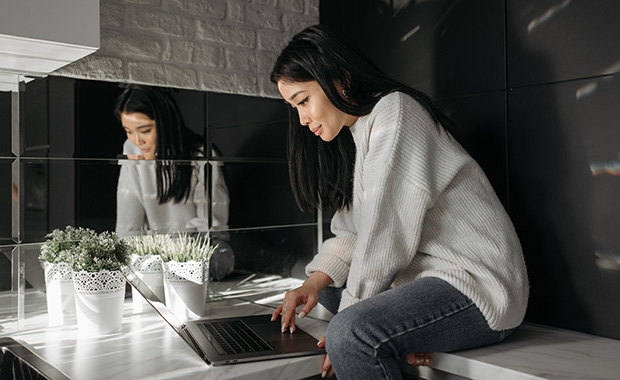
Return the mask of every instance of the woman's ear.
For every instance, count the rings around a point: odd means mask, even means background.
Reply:
[[[351,88],[351,75],[348,71],[344,70],[344,83],[341,83],[342,86],[348,93]]]

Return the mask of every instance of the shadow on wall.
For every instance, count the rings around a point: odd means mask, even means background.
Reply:
[[[451,113],[462,132],[461,142],[480,163],[500,195],[505,186],[508,209],[522,242],[531,282],[531,301],[526,319],[532,321],[616,338],[620,337],[618,293],[619,276],[597,267],[595,253],[601,251],[620,252],[616,241],[617,217],[608,216],[618,203],[611,194],[617,186],[609,183],[618,176],[594,181],[589,165],[593,151],[616,138],[618,116],[613,110],[618,98],[616,94],[598,95],[598,106],[575,101],[575,90],[589,83],[548,83],[600,74],[593,66],[614,68],[618,61],[609,51],[616,51],[606,30],[615,30],[608,16],[601,16],[600,9],[585,1],[532,0],[524,2],[483,0],[479,2],[452,1],[376,0],[357,5],[354,0],[321,1],[321,22],[336,28],[356,42],[386,73],[439,99],[443,110]],[[550,25],[555,25],[536,40],[530,36],[518,39],[519,33],[526,33],[534,21],[537,34]],[[599,5],[608,11],[618,8],[614,2],[603,2]],[[466,105],[483,99],[488,99],[477,108]],[[577,46],[565,43],[568,34]],[[582,53],[592,53],[592,60],[584,59]],[[616,153],[599,160],[615,160]],[[482,109],[489,107],[498,107],[490,112]],[[523,55],[516,60],[514,52]]]
[[[545,22],[557,22],[556,43],[561,43],[563,36],[561,26],[569,20],[579,19],[585,9],[568,4],[561,13],[550,12],[558,2],[544,1],[527,10],[515,9],[508,19],[508,84],[512,89],[508,91],[509,210],[522,242],[531,282],[531,296],[527,319],[536,322],[620,339],[618,288],[607,282],[604,274],[597,265],[595,253],[608,242],[618,250],[617,231],[604,233],[606,225],[617,225],[617,214],[610,218],[603,208],[618,210],[616,196],[609,195],[609,190],[619,188],[608,183],[601,186],[600,180],[593,177],[589,163],[593,157],[609,150],[610,140],[617,145],[610,149],[616,154],[618,138],[617,127],[618,114],[617,110],[618,91],[600,91],[585,99],[579,93],[589,81],[539,82],[534,86],[522,85],[522,78],[533,77],[551,80],[559,75],[547,51],[534,48],[538,41],[532,36],[523,37],[524,28],[540,18],[531,15],[555,15],[558,20],[546,17]]]
[[[480,164],[490,180],[503,203],[507,204],[505,113],[504,36],[504,3],[491,0],[481,0],[476,3],[450,0],[426,1],[368,1],[359,6],[350,0],[322,2],[321,18],[323,23],[333,26],[353,41],[387,74],[426,93],[436,99],[436,105],[453,120],[456,126],[456,138]]]

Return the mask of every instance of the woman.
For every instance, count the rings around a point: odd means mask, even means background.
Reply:
[[[427,96],[385,76],[356,48],[323,26],[313,26],[296,35],[277,59],[271,77],[283,97],[292,107],[289,134],[289,170],[293,191],[302,209],[330,206],[337,209],[330,226],[335,236],[323,243],[317,255],[306,267],[308,277],[301,287],[288,292],[272,317],[282,314],[282,331],[294,332],[296,307],[300,305],[298,317],[303,318],[319,303],[335,314],[319,344],[326,347],[327,355],[322,370],[323,376],[336,374],[338,380],[401,378],[396,359],[406,355],[409,362],[418,365],[429,364],[431,352],[460,350],[499,342],[522,323],[527,304],[528,284],[521,248],[512,223],[481,169],[444,127],[449,125]]]
[[[161,232],[192,231],[209,231],[207,216],[208,208],[205,184],[205,164],[203,150],[203,138],[187,128],[178,107],[169,91],[143,86],[130,86],[119,96],[114,111],[127,136],[122,152],[130,160],[122,162],[117,191],[117,217],[116,232],[121,233],[149,230]],[[229,204],[228,192],[220,165],[212,164],[213,199],[211,203],[212,229],[227,229]],[[213,257],[210,271],[213,279],[221,279],[230,273],[234,267],[234,255],[225,241],[217,240],[220,247]]]

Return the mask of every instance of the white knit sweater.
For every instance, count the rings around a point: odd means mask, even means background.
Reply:
[[[350,210],[339,210],[333,217],[331,226],[334,237],[326,240],[313,260],[306,268],[308,275],[317,270],[332,277],[335,287],[345,286],[339,310],[396,286],[427,277],[441,278],[473,300],[494,331],[514,328],[522,322],[527,304],[529,286],[521,247],[510,219],[480,167],[449,134],[439,128],[419,103],[409,96],[401,93],[392,93],[381,99],[370,114],[359,118],[351,129],[357,149],[354,176],[353,204]]]
[[[122,160],[117,190],[117,214],[116,231],[123,236],[129,231],[154,230],[159,232],[192,231],[204,231],[209,230],[208,221],[206,217],[208,208],[208,196],[205,186],[205,167],[206,161],[192,161],[193,171],[189,198],[185,201],[179,202],[170,201],[163,204],[159,204],[157,193],[155,160]],[[227,228],[229,203],[228,191],[220,169],[215,162],[212,166],[213,201],[211,206],[212,212],[212,228]],[[127,139],[123,147],[123,153],[127,155],[142,155],[140,149]]]

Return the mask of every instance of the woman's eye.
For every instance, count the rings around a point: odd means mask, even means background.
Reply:
[[[308,97],[305,98],[298,103],[298,106],[302,106],[305,105],[308,100]]]

